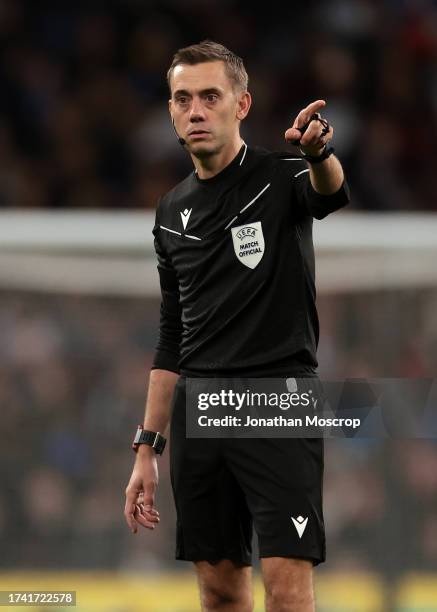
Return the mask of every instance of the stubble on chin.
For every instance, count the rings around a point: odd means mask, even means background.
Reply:
[[[208,144],[198,143],[190,147],[190,153],[200,159],[206,159],[219,153],[222,148],[216,143],[212,143]]]

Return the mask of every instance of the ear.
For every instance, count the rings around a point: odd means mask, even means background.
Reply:
[[[171,118],[172,122],[173,121],[172,106],[172,99],[169,99],[168,102],[168,107]]]
[[[240,121],[244,119],[247,115],[251,106],[252,100],[251,95],[247,90],[238,94],[237,105],[237,109],[236,116]]]

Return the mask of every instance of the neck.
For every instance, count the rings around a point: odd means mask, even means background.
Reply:
[[[243,144],[243,141],[239,135],[233,142],[226,146],[216,153],[207,157],[198,158],[193,155],[191,156],[199,178],[202,179],[206,179],[211,178],[223,170],[228,165],[229,165],[239,152]]]

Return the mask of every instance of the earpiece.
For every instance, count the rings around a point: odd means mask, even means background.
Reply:
[[[184,139],[178,135],[177,131],[176,131],[174,119],[172,117],[172,122],[173,128],[179,143],[182,146],[184,146],[186,143],[185,139]]]

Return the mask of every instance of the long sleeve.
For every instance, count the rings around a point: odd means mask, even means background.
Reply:
[[[350,200],[350,195],[349,188],[345,179],[340,189],[336,193],[328,195],[323,195],[316,192],[312,186],[307,173],[294,178],[293,187],[296,209],[293,214],[297,219],[308,215],[318,219],[322,219],[331,213],[345,206]]]
[[[179,373],[180,346],[182,333],[181,311],[178,280],[175,272],[160,243],[159,236],[159,227],[156,223],[153,232],[155,237],[154,244],[158,262],[157,266],[160,280],[161,298],[159,336],[155,354],[153,362],[152,369],[162,369]]]

